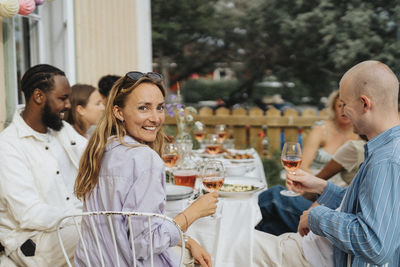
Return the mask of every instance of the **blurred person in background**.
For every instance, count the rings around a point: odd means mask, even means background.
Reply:
[[[106,75],[104,76],[99,79],[98,84],[99,91],[103,99],[103,104],[106,105],[107,98],[111,89],[116,81],[120,78],[121,78],[121,76],[115,75]]]
[[[262,216],[262,220],[256,227],[257,230],[276,235],[279,235],[288,232],[296,232],[299,224],[300,218],[304,211],[308,209],[313,204],[313,200],[319,197],[315,194],[307,194],[307,196],[314,196],[308,199],[302,196],[290,197],[285,197],[280,195],[280,191],[285,188],[282,186],[272,187],[277,188],[259,197],[259,204]],[[327,180],[335,175],[339,173],[347,185],[349,185],[356,174],[359,166],[364,160],[364,145],[366,141],[366,137],[364,136],[359,140],[352,140],[348,141],[336,151],[332,158],[316,176],[325,180]],[[278,199],[281,201],[276,201]]]
[[[342,102],[339,98],[339,91],[337,90],[330,94],[327,107],[328,111],[328,119],[326,120],[317,122],[308,136],[303,151],[302,163],[300,168],[308,172],[315,174],[319,172],[327,163],[331,161],[333,154],[346,142],[350,140],[356,140],[360,137],[353,132],[353,128],[351,122],[344,114],[343,110],[344,106]],[[290,231],[296,231],[299,219],[303,211],[309,208],[312,203],[315,199],[315,195],[305,194],[304,197],[310,201],[299,201],[299,197],[289,197],[279,194],[284,188],[281,186],[274,186],[259,195],[258,203],[263,215],[263,220],[256,227],[256,229],[277,235]],[[329,176],[330,181],[341,186],[347,185],[342,179],[338,171],[338,175]],[[286,171],[281,173],[286,176]]]
[[[72,125],[77,132],[86,138],[88,138],[88,131],[90,127],[96,125],[100,119],[104,111],[104,106],[102,97],[99,92],[96,88],[90,85],[84,84],[77,84],[71,87],[71,94],[70,96],[71,108],[65,115],[65,120]]]
[[[15,112],[12,123],[0,133],[0,240],[5,249],[5,254],[0,259],[0,266],[27,266],[31,267],[56,266],[62,266],[66,263],[58,241],[56,227],[59,219],[70,213],[82,213],[82,203],[73,195],[73,188],[80,158],[83,151],[88,141],[77,133],[72,126],[62,120],[65,112],[70,108],[69,96],[72,91],[64,72],[57,68],[46,64],[41,64],[28,69],[21,80],[21,86],[26,102],[25,107],[19,108]],[[61,231],[61,236],[66,242],[66,251],[72,260],[79,237],[74,226],[64,226]]]
[[[336,150],[349,140],[355,140],[359,139],[358,135],[353,132],[353,127],[349,119],[345,115],[343,110],[344,106],[342,102],[339,98],[339,91],[337,90],[330,94],[327,105],[328,115],[328,119],[326,120],[317,122],[308,136],[304,146],[301,166],[300,168],[310,173],[316,174],[332,159],[332,155],[336,152]]]

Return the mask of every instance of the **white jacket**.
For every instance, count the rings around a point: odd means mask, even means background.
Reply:
[[[82,204],[73,194],[67,187],[60,174],[59,164],[56,158],[52,155],[46,142],[40,134],[27,125],[20,115],[23,108],[19,108],[14,115],[12,123],[0,133],[0,241],[5,248],[7,255],[16,249],[28,239],[43,231],[47,232],[54,231],[59,218],[69,213],[78,213],[82,211]],[[59,131],[54,133],[55,138],[60,142],[73,166],[78,169],[80,157],[87,143],[86,139],[79,135],[68,123],[64,122],[64,127]],[[73,183],[76,177],[71,177]]]

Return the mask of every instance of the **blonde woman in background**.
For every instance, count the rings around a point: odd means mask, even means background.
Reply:
[[[323,121],[318,121],[313,128],[307,138],[303,151],[302,163],[300,168],[308,172],[315,174],[321,170],[331,159],[336,150],[349,140],[357,140],[359,139],[358,135],[353,132],[353,127],[349,119],[344,114],[343,110],[344,106],[339,97],[339,91],[336,90],[329,95],[327,108],[328,112],[328,119]]]
[[[79,170],[75,185],[75,193],[78,198],[84,201],[84,211],[128,211],[147,212],[163,214],[165,212],[166,196],[165,166],[160,156],[165,136],[162,129],[165,118],[165,91],[162,81],[162,75],[154,73],[129,72],[115,83],[108,98],[105,114],[90,139],[87,147],[81,159]],[[121,248],[117,256],[121,262],[121,266],[132,266],[132,261],[136,260],[139,266],[150,266],[148,228],[142,219],[133,219],[134,237],[136,253],[136,259],[132,258],[128,226],[124,218],[115,218],[113,223],[117,237],[117,246]],[[163,223],[161,219],[152,218],[152,239],[154,247],[154,260],[155,266],[177,266],[178,256],[170,249],[179,243],[179,233],[176,228]],[[215,213],[218,194],[216,192],[204,195],[198,199],[191,206],[173,218],[184,232],[197,219]],[[106,218],[99,217],[99,221],[105,227],[98,230],[102,233],[99,241],[104,249],[103,253],[106,266],[114,266],[116,261],[116,255],[108,252],[113,250],[113,242]],[[211,267],[211,256],[195,241],[190,238],[186,244],[196,262],[200,263],[202,267]],[[96,251],[96,242],[90,231],[90,224],[85,217],[82,221],[82,236],[88,249]],[[83,250],[79,242],[75,257],[75,266],[87,266]],[[101,265],[96,253],[90,253],[89,256],[93,267]]]
[[[311,131],[305,143],[301,168],[306,171],[315,174],[322,170],[327,163],[331,161],[334,153],[345,143],[350,140],[357,140],[361,138],[352,131],[354,130],[350,121],[344,114],[343,110],[344,106],[339,97],[339,91],[334,91],[329,97],[327,108],[329,116],[327,120],[317,122]],[[263,219],[256,227],[257,230],[263,231],[271,234],[278,235],[288,232],[295,232],[301,215],[303,211],[309,208],[316,196],[309,194],[303,196],[289,197],[281,195],[280,191],[286,189],[278,184],[263,192],[259,195],[258,202],[262,215]],[[332,182],[337,183],[342,186],[347,185],[341,178],[341,174],[336,171],[337,175],[333,176],[326,176]]]
[[[72,91],[70,96],[71,108],[66,114],[66,121],[71,124],[78,133],[87,138],[88,138],[88,131],[91,126],[97,125],[104,111],[105,107],[103,103],[102,98],[98,90],[94,87],[90,85],[84,84],[77,84],[71,87]]]

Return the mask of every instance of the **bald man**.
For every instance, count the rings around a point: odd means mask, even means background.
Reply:
[[[254,262],[259,266],[396,266],[400,266],[400,126],[398,111],[398,100],[399,82],[389,67],[379,61],[366,61],[358,64],[345,73],[340,83],[340,97],[345,105],[344,111],[353,124],[355,132],[367,136],[369,140],[365,147],[365,159],[349,187],[343,189],[300,170],[294,175],[288,175],[287,183],[289,188],[298,192],[308,192],[320,194],[317,205],[304,212],[300,220],[298,233],[289,233],[277,237],[256,231],[255,238]]]

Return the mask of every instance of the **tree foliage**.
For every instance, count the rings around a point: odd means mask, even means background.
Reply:
[[[400,71],[400,63],[397,59],[400,55],[400,4],[396,1],[352,0],[348,1],[336,0],[268,0],[261,3],[250,11],[248,17],[244,19],[243,25],[246,25],[247,37],[243,45],[246,52],[244,68],[250,71],[254,75],[260,75],[260,71],[270,70],[279,80],[300,82],[308,88],[308,95],[314,97],[315,101],[337,87],[340,78],[347,69],[361,61],[369,59],[379,60],[387,64],[396,72]]]
[[[176,70],[178,78],[187,77],[189,72],[195,71],[201,73],[209,71],[218,63],[228,65],[235,71],[240,82],[236,91],[231,94],[232,102],[244,100],[239,97],[244,93],[251,94],[255,84],[271,74],[280,81],[291,81],[303,88],[303,95],[313,97],[315,103],[338,86],[339,79],[347,69],[361,61],[369,59],[379,60],[390,66],[397,74],[400,69],[400,2],[390,0],[262,0],[244,1],[188,0],[169,1],[153,0],[153,39],[154,53],[155,57],[167,56],[178,65]],[[291,90],[299,90],[295,88],[282,88],[283,97],[291,101]]]
[[[159,65],[161,69],[166,66],[169,71],[171,83],[184,79],[194,73],[204,74],[214,69],[215,63],[222,60],[224,53],[229,51],[224,46],[222,39],[219,38],[220,30],[219,21],[215,7],[217,0],[178,0],[172,1],[156,0],[152,0],[152,23],[153,53],[154,61]]]

